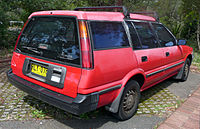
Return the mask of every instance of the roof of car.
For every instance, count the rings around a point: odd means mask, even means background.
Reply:
[[[76,19],[85,20],[96,20],[113,21],[123,21],[124,19],[124,14],[120,12],[110,12],[94,11],[69,11],[65,10],[61,11],[59,10],[55,10],[57,11],[44,11],[36,12],[32,13],[29,17],[30,18],[33,16],[37,16],[52,15],[56,15],[71,16],[75,16],[78,18]],[[141,20],[152,21],[156,21],[156,19],[152,17],[144,15],[130,13],[130,19]]]

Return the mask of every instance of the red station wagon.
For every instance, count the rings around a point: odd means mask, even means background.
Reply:
[[[177,40],[169,30],[159,22],[156,18],[139,13],[129,13],[124,6],[94,7],[77,8],[73,11],[47,11],[35,12],[30,15],[19,36],[14,50],[10,69],[7,74],[9,81],[20,89],[37,98],[50,104],[69,112],[77,115],[94,110],[105,105],[107,110],[111,111],[119,120],[125,120],[131,118],[137,110],[141,92],[164,80],[173,76],[177,79],[184,81],[187,79],[191,62],[193,57],[193,49],[185,45],[186,40]],[[104,11],[103,10],[109,10],[113,8],[114,12]],[[120,9],[124,12],[115,12]]]

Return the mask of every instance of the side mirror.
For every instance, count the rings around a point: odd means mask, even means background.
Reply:
[[[178,45],[186,45],[186,42],[188,41],[180,39],[179,41],[178,39]]]

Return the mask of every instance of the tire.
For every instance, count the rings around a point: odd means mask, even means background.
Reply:
[[[121,98],[119,106],[118,112],[113,115],[118,118],[120,120],[125,120],[129,119],[135,114],[139,103],[140,97],[140,87],[137,81],[132,80],[126,84],[125,89]]]
[[[184,67],[181,79],[179,80],[183,81],[186,81],[188,77],[190,69],[190,61],[187,57],[185,64],[184,63]]]

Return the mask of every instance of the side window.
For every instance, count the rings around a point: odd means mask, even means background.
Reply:
[[[102,22],[92,21],[90,22],[92,34],[94,44],[94,48],[97,49],[104,49],[120,47],[125,47],[130,46],[128,40],[125,30],[121,22]]]
[[[154,35],[149,23],[138,22],[134,22],[134,24],[140,38],[142,45],[142,49],[154,48],[159,47],[159,45],[155,37],[155,35]]]
[[[159,24],[156,24],[154,23],[152,24],[154,28],[156,33],[157,33],[159,41],[162,47],[167,47],[174,46],[176,44],[176,40],[175,39],[163,25]]]
[[[138,38],[138,36],[134,27],[131,22],[128,21],[127,23],[129,28],[130,33],[133,46],[133,47],[135,50],[139,49],[143,48],[142,47]]]

